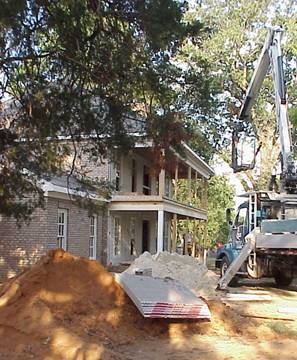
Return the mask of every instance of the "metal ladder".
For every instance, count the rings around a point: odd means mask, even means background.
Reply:
[[[254,249],[255,245],[255,236],[252,232],[252,234],[249,234],[246,238],[246,242],[240,253],[234,260],[227,269],[224,275],[220,279],[218,283],[218,289],[225,289],[228,285],[229,283],[236,274],[240,268],[241,266],[250,254]]]
[[[257,195],[255,194],[250,194],[249,209],[249,234],[257,225]]]

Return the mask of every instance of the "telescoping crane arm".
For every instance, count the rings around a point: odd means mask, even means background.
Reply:
[[[249,120],[251,116],[251,110],[254,104],[269,68],[271,64],[274,86],[276,115],[278,131],[281,145],[281,158],[282,168],[281,181],[283,190],[289,193],[297,193],[297,182],[296,165],[293,158],[293,152],[289,118],[288,119],[286,89],[285,84],[283,66],[281,47],[281,41],[284,30],[280,27],[273,27],[275,28],[270,28],[255,70],[247,90],[246,96],[240,111],[239,116],[239,120]]]

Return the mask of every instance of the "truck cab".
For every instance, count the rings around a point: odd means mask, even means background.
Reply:
[[[222,277],[230,265],[238,256],[245,245],[247,236],[254,232],[255,242],[255,248],[243,263],[237,273],[237,277],[244,275],[253,278],[259,278],[265,276],[274,277],[277,283],[281,285],[286,285],[291,282],[296,272],[297,264],[297,201],[296,195],[292,195],[284,194],[282,195],[267,191],[245,193],[241,196],[248,198],[238,208],[233,221],[230,218],[230,211],[227,211],[227,222],[231,225],[229,239],[228,243],[218,248],[216,255],[216,267],[220,269]],[[231,285],[236,283],[236,278],[233,278]]]

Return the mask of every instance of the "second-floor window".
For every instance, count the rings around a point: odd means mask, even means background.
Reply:
[[[115,183],[116,191],[119,191],[120,189],[120,166],[119,162],[116,162],[115,165]]]
[[[149,169],[148,167],[144,165],[143,170],[143,194],[146,195],[150,195],[151,193],[151,187],[150,178]]]
[[[136,160],[134,159],[132,159],[132,163],[131,176],[131,191],[133,192],[137,192],[137,169]]]

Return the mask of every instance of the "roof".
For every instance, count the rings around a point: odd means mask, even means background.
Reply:
[[[202,176],[207,179],[215,174],[214,170],[200,157],[184,142],[182,144],[185,152],[186,158],[183,157],[179,154],[172,148],[171,150],[175,153],[177,157],[186,163],[195,170]],[[130,113],[126,113],[123,118],[124,122],[124,127],[127,132],[136,138],[141,140],[146,134],[146,119],[140,115],[135,112],[131,111]],[[12,111],[18,108],[18,103],[12,99],[8,99],[5,103],[0,103],[2,106],[2,110],[0,106],[0,113],[4,111],[7,115],[14,112]],[[52,178],[51,181],[52,185],[58,186],[67,189],[70,183],[66,178],[67,181],[65,183],[65,178],[61,177],[59,178]],[[99,137],[95,134],[89,134],[87,135],[80,135],[80,139],[88,140],[89,139]],[[62,141],[67,140],[71,140],[71,136],[63,135],[59,134],[56,139]],[[153,141],[144,141],[141,146],[153,146]],[[52,140],[52,138],[48,138],[48,142]],[[104,137],[103,135],[100,136]]]
[[[78,180],[73,177],[68,177],[65,175],[58,177],[54,177],[50,179],[43,179],[41,182],[41,187],[44,192],[45,196],[62,198],[70,200],[71,196],[87,197],[92,200],[96,201],[105,202],[109,202],[108,200],[100,196],[93,191],[87,191],[83,185]]]

